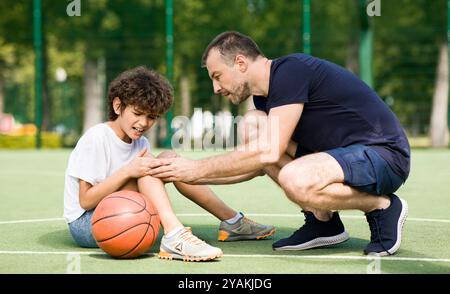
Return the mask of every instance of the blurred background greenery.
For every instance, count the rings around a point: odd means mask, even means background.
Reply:
[[[42,132],[61,134],[59,143],[54,145],[54,138],[43,146],[72,146],[87,127],[106,118],[104,100],[109,82],[120,72],[138,65],[146,65],[167,75],[166,34],[166,0],[81,0],[80,16],[68,16],[67,7],[72,1],[42,0]],[[311,34],[311,54],[338,63],[359,75],[361,40],[365,21],[368,21],[373,40],[372,71],[374,89],[398,116],[414,146],[429,146],[432,122],[433,104],[440,89],[447,92],[436,107],[444,107],[445,133],[438,144],[432,144],[439,147],[448,146],[448,77],[447,0],[381,0],[381,16],[362,18],[361,0],[311,0],[310,30]],[[295,52],[302,52],[304,48],[304,0],[173,0],[173,78],[171,77],[175,91],[175,100],[172,110],[173,115],[191,116],[196,107],[216,113],[227,109],[235,114],[245,112],[245,104],[239,108],[232,106],[223,98],[214,94],[210,80],[205,69],[200,67],[200,61],[204,48],[215,35],[225,30],[236,30],[251,36],[269,59]],[[0,113],[13,114],[16,123],[35,124],[35,55],[33,45],[33,1],[1,0],[0,5]],[[25,137],[18,143],[10,143],[7,135],[0,136],[0,148],[33,146],[34,141],[26,138],[32,131],[14,135]],[[161,121],[154,141],[161,145],[166,134],[166,123]]]

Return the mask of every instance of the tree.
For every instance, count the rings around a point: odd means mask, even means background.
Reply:
[[[439,57],[439,61],[437,65],[437,69],[435,87],[435,91],[433,97],[432,109],[430,125],[430,131],[431,147],[448,147],[449,143],[448,114],[448,97],[449,85],[448,52],[447,40],[441,44]]]

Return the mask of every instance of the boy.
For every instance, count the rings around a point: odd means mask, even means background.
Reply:
[[[191,231],[183,226],[174,213],[163,182],[148,175],[155,160],[148,152],[149,144],[143,134],[152,127],[156,119],[167,111],[173,100],[171,87],[161,75],[144,67],[138,67],[120,74],[111,84],[108,91],[109,113],[109,121],[90,128],[79,140],[69,159],[65,177],[64,206],[64,215],[71,234],[78,245],[82,247],[98,247],[92,235],[91,220],[94,209],[102,199],[113,192],[120,190],[133,190],[141,193],[148,198],[159,213],[164,232],[161,242],[159,257],[166,259],[177,259],[191,261],[204,261],[218,258],[223,255],[221,249],[212,246],[194,236]],[[227,206],[207,186],[195,186],[182,183],[174,183],[177,189],[184,195],[222,220],[220,227],[219,240],[228,241],[247,239],[260,239],[273,235],[275,231],[274,227],[261,225],[249,220]],[[178,156],[173,152],[164,152],[158,158]]]

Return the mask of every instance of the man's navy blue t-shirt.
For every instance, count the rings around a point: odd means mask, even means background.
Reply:
[[[394,114],[374,91],[362,81],[349,71],[333,63],[304,54],[294,54],[272,60],[270,75],[269,93],[267,97],[253,96],[255,107],[269,114],[271,108],[291,104],[304,103],[304,108],[300,119],[292,136],[292,140],[298,143],[298,151],[300,155],[308,154],[356,144],[363,144],[371,147],[381,155],[389,164],[393,170],[405,180],[409,174],[410,164],[410,150],[407,138],[398,120]]]

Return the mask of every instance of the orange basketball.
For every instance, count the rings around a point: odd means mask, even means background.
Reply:
[[[95,209],[92,219],[92,229],[93,235],[99,247],[112,256],[116,258],[131,258],[139,256],[151,248],[155,241],[158,235],[160,220],[156,211],[151,205],[149,201],[141,194],[137,192],[124,190],[112,193],[103,199]]]

